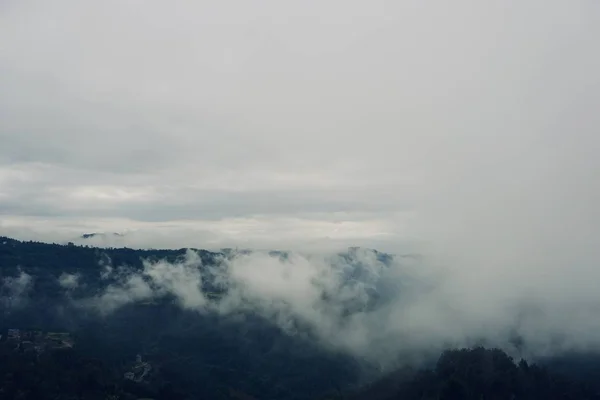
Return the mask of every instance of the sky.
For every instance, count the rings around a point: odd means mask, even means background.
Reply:
[[[426,244],[441,253],[458,253],[473,246],[512,249],[505,257],[518,258],[527,249],[543,252],[561,243],[568,255],[594,255],[599,187],[595,174],[599,166],[600,54],[596,51],[600,28],[600,5],[595,1],[415,1],[225,1],[221,2],[136,0],[75,1],[4,0],[0,2],[0,174],[0,234],[26,239],[67,241],[89,232],[119,232],[126,236],[95,239],[140,247],[235,247],[285,248],[363,246],[392,250]]]
[[[253,306],[270,317],[282,310],[263,308],[279,298],[292,305],[283,315],[306,322],[322,335],[363,354],[385,355],[406,346],[423,349],[476,335],[504,340],[512,328],[533,342],[536,355],[556,350],[556,334],[564,338],[560,348],[600,348],[600,296],[597,289],[600,278],[600,134],[600,3],[594,0],[468,1],[248,1],[69,0],[1,0],[0,13],[0,234],[18,238],[138,247],[246,247],[267,249],[324,250],[349,246],[371,247],[397,254],[419,253],[423,263],[407,272],[404,260],[376,279],[393,284],[414,275],[433,289],[407,295],[396,291],[391,305],[374,314],[362,313],[342,329],[337,324],[345,300],[364,300],[365,286],[349,292],[332,272],[340,262],[295,255],[289,265],[262,254],[232,260],[226,279],[239,289],[227,302],[232,309]],[[206,299],[200,291],[194,254],[183,265],[149,264],[94,300],[111,310],[125,303],[165,293],[176,293],[184,308],[206,309]],[[319,304],[323,287],[335,292],[334,309]],[[78,277],[64,275],[59,282],[66,288],[78,286]],[[93,232],[110,233],[84,241],[78,236]],[[365,252],[366,264],[379,272],[378,264]]]

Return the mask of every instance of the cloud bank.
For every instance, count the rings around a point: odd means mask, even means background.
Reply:
[[[480,344],[502,347],[516,356],[532,358],[559,354],[566,351],[599,350],[600,339],[596,333],[600,323],[600,297],[592,292],[582,292],[578,297],[564,294],[543,282],[529,282],[527,288],[499,278],[493,287],[485,284],[476,291],[467,275],[445,274],[423,260],[412,257],[390,256],[364,249],[351,249],[348,253],[311,255],[298,253],[234,252],[219,259],[215,264],[203,265],[195,252],[190,250],[183,259],[175,263],[163,261],[145,262],[141,272],[117,267],[113,280],[100,295],[92,299],[80,299],[80,305],[94,308],[105,316],[133,302],[158,301],[168,296],[185,309],[202,313],[218,314],[225,318],[246,313],[258,315],[280,327],[283,332],[316,341],[327,348],[345,352],[367,362],[387,369],[398,364],[412,362],[450,346],[469,346]]]
[[[560,1],[506,2],[496,5],[466,0],[452,3],[334,1],[329,3],[307,1],[294,5],[265,0],[251,7],[240,0],[217,5],[204,2],[184,2],[176,6],[159,1],[106,1],[90,4],[72,0],[44,1],[6,1],[0,9],[0,36],[10,38],[0,43],[0,232],[25,239],[71,241],[88,232],[139,232],[122,240],[124,245],[149,247],[297,247],[326,242],[394,249],[392,245],[416,240],[414,219],[429,218],[434,210],[450,214],[458,223],[483,206],[505,223],[513,205],[478,197],[491,189],[523,202],[541,217],[538,201],[520,190],[533,184],[544,201],[547,216],[567,200],[566,193],[590,184],[579,172],[596,168],[599,63],[594,38],[598,36],[598,5],[589,1]],[[450,231],[448,222],[432,220]]]

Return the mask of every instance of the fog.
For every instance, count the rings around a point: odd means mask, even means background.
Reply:
[[[316,341],[325,348],[346,352],[358,358],[385,368],[415,361],[448,347],[479,345],[498,346],[517,357],[535,358],[560,354],[570,351],[597,351],[600,344],[598,336],[600,299],[593,291],[593,283],[569,292],[548,279],[523,283],[514,275],[498,273],[494,277],[461,270],[436,267],[426,259],[398,256],[381,260],[381,254],[365,249],[352,249],[346,254],[312,255],[292,252],[283,255],[264,252],[232,253],[213,264],[203,266],[198,255],[190,249],[183,260],[173,264],[163,261],[145,262],[143,272],[122,268],[113,281],[97,298],[76,300],[80,306],[91,307],[105,317],[122,306],[138,301],[156,300],[170,294],[182,308],[203,314],[216,313],[225,318],[245,313],[258,315],[275,324],[285,333]],[[568,279],[566,272],[561,279]]]
[[[3,277],[0,286],[0,302],[4,307],[7,310],[17,309],[26,305],[28,300],[28,293],[31,288],[32,280],[33,280],[32,276],[23,271],[19,271],[19,275],[14,277]]]
[[[49,3],[33,1],[3,1],[0,13],[0,57],[0,233],[20,238],[107,246],[283,249],[295,250],[287,261],[259,252],[227,259],[212,273],[231,290],[215,304],[198,288],[201,277],[193,252],[181,264],[147,263],[142,273],[126,271],[99,296],[81,303],[108,314],[125,304],[170,294],[186,309],[227,314],[249,308],[272,320],[292,335],[300,322],[323,344],[381,360],[397,352],[471,343],[481,339],[510,349],[509,337],[520,334],[530,355],[544,355],[570,349],[598,349],[600,254],[599,109],[600,103],[599,3],[594,1],[420,2],[305,1],[294,5],[275,1],[208,3],[203,2],[113,1],[90,3],[62,0]],[[383,268],[366,253],[357,255],[374,275],[362,283],[348,286],[340,276],[347,262],[336,258],[334,249],[362,246],[390,251],[398,256],[389,268]],[[363,309],[370,286],[389,284],[389,299],[375,310]],[[108,233],[85,242],[80,235],[92,232]],[[419,254],[420,258],[407,264],[404,254]],[[343,316],[352,301],[359,311]]]

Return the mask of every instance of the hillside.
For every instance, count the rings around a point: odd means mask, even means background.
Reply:
[[[75,351],[82,357],[89,357],[114,366],[123,374],[122,366],[132,362],[139,353],[157,367],[145,383],[152,385],[156,376],[174,384],[186,393],[211,398],[236,398],[235,393],[266,399],[310,399],[323,394],[336,387],[347,387],[359,379],[360,367],[356,360],[343,353],[323,349],[303,335],[289,335],[260,315],[250,311],[222,316],[181,306],[173,293],[115,304],[125,292],[116,291],[123,274],[144,270],[144,260],[176,263],[186,256],[186,249],[168,250],[103,249],[81,246],[24,242],[0,237],[0,262],[3,284],[0,290],[0,306],[4,315],[0,322],[0,330],[5,333],[9,329],[71,332],[75,340]],[[209,268],[221,254],[197,250],[201,268]],[[208,292],[218,296],[217,289],[206,280],[201,283]],[[109,312],[103,312],[96,306],[105,302],[114,306]],[[284,256],[278,252],[274,257]]]
[[[373,361],[334,344],[342,337],[323,338],[318,326],[303,318],[302,309],[286,315],[288,308],[297,306],[284,301],[295,297],[280,297],[285,304],[263,304],[265,300],[279,297],[258,298],[238,281],[222,279],[235,275],[227,261],[236,255],[230,250],[220,253],[201,250],[145,250],[49,244],[0,238],[0,295],[3,398],[236,399],[339,399],[368,400],[417,399],[565,399],[596,398],[600,362],[595,353],[543,360],[540,365],[512,359],[501,350],[480,348],[446,351],[436,363],[437,356],[425,359],[420,365],[399,367],[395,372],[379,370]],[[318,286],[323,315],[339,318],[341,323],[356,314],[377,308],[386,301],[386,291],[398,289],[373,279],[373,266],[386,269],[392,255],[352,248],[336,257],[335,269],[339,264],[339,279],[322,281]],[[262,263],[274,262],[274,268],[287,268],[296,255],[283,252],[270,252],[258,260]],[[338,296],[360,286],[364,298]],[[252,284],[252,276],[244,275],[244,285]],[[261,283],[268,283],[274,276],[263,276]],[[31,387],[45,388],[42,394]],[[335,281],[343,290],[330,285]]]

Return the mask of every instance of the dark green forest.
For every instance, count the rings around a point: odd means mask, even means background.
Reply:
[[[0,399],[282,399],[342,399],[365,400],[422,399],[600,399],[600,359],[594,354],[567,354],[534,362],[512,358],[500,349],[450,349],[420,365],[399,367],[395,372],[378,372],[362,361],[342,352],[326,349],[302,335],[291,336],[258,315],[248,314],[231,318],[183,309],[168,298],[149,302],[134,302],[104,316],[73,306],[73,298],[96,295],[108,284],[98,277],[104,265],[143,269],[142,260],[167,260],[173,263],[185,255],[186,250],[142,250],[123,248],[100,249],[95,247],[26,242],[0,237],[0,304],[2,315],[0,322]],[[69,291],[58,283],[64,273],[79,275],[83,284]],[[224,254],[198,250],[203,265],[209,265]],[[19,286],[19,279],[24,273],[31,278],[28,286]],[[377,254],[384,262],[387,255]]]
[[[498,349],[476,348],[472,349],[450,350],[443,353],[433,368],[417,370],[403,369],[353,392],[346,393],[339,391],[314,399],[382,400],[411,399],[600,399],[598,382],[586,382],[550,372],[547,368],[521,361],[517,364],[505,353]],[[262,398],[259,393],[257,398],[234,389],[235,383],[230,386],[222,385],[207,391],[200,388],[184,390],[178,385],[176,376],[171,382],[167,377],[156,378],[150,383],[135,383],[122,378],[118,368],[98,359],[82,357],[75,349],[55,350],[41,355],[16,349],[6,342],[0,344],[0,375],[2,382],[0,389],[0,399],[132,399],[235,399],[246,400]],[[292,392],[284,398],[298,398]]]

